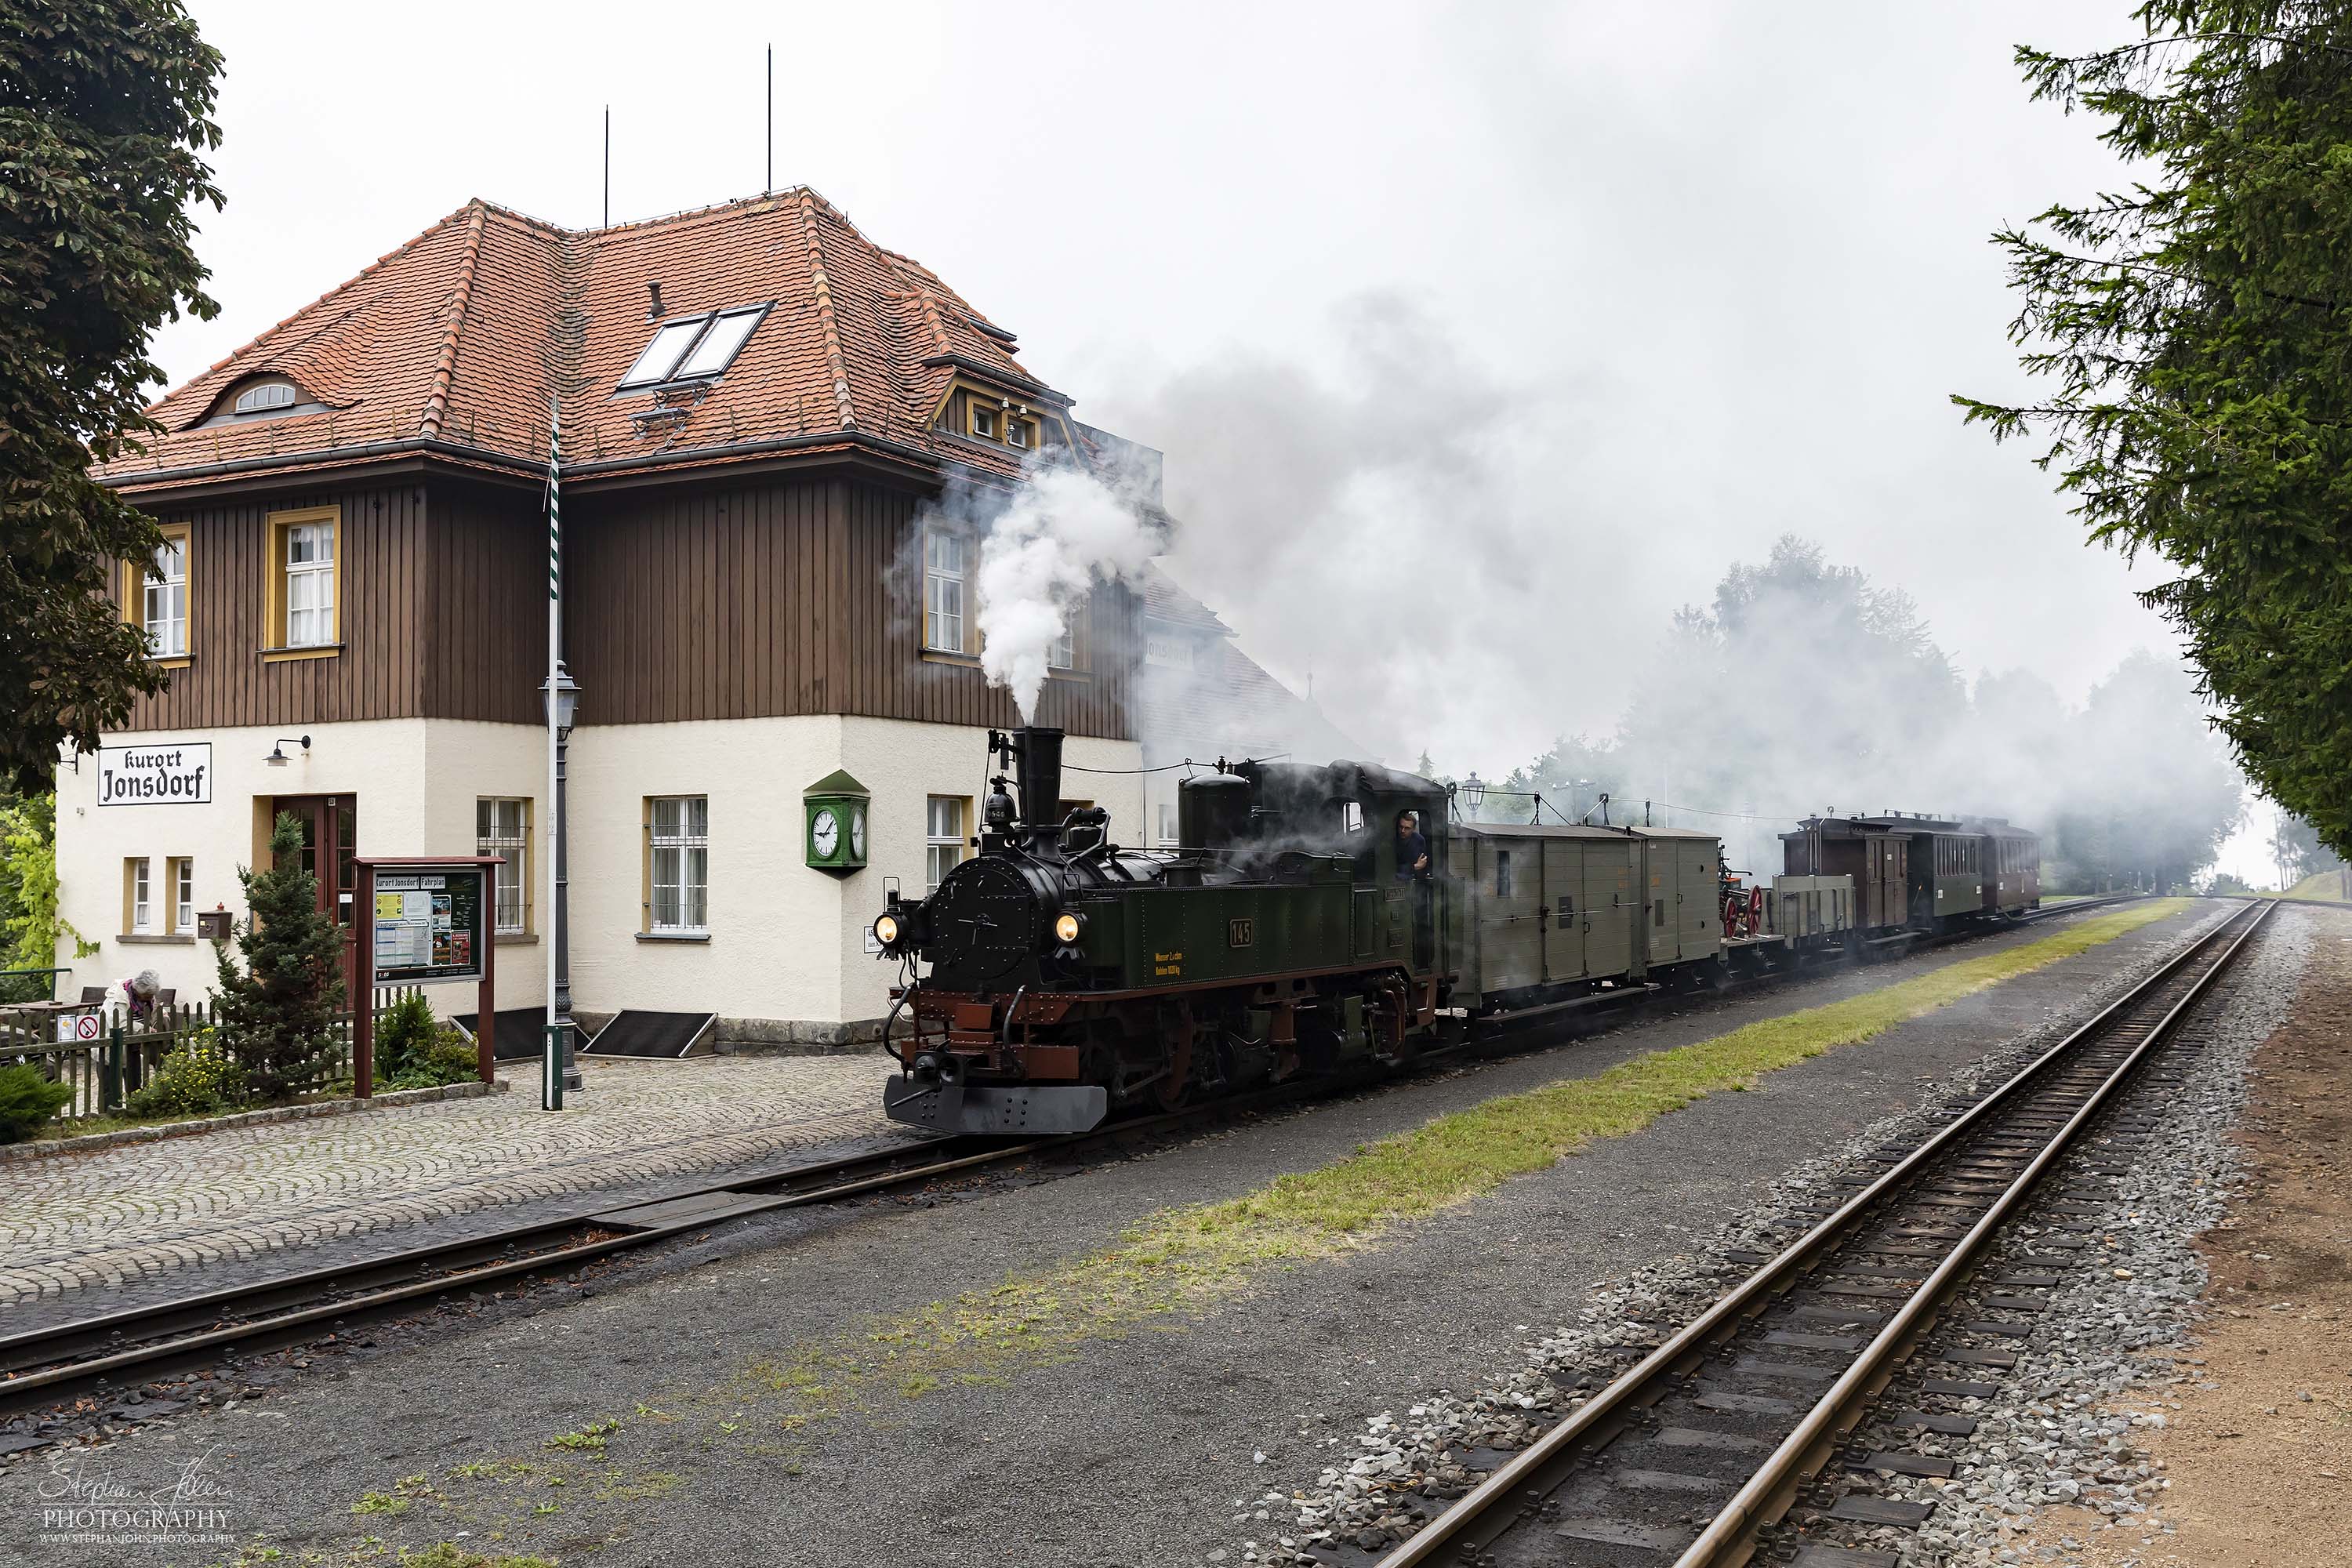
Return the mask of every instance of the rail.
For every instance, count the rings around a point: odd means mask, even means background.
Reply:
[[[1730,1568],[1753,1553],[1758,1528],[1778,1515],[1909,1351],[1948,1294],[2053,1163],[2147,1057],[2161,1046],[2275,908],[2275,903],[2242,908],[1906,1154],[1636,1363],[1379,1562],[1379,1568],[1486,1561],[1476,1554],[1528,1516],[1643,1412],[1663,1400],[1713,1352],[1745,1331],[1804,1276],[1862,1233],[1866,1222],[1950,1154],[2021,1108],[2095,1042],[2144,1026],[2145,1032],[2080,1100],[2026,1164],[1940,1259],[1892,1318],[1675,1560],[1675,1568]],[[2185,970],[2218,948],[2218,955],[2184,990],[2170,992]]]

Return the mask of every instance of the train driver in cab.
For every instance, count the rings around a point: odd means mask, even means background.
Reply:
[[[1398,840],[1395,879],[1400,881],[1426,879],[1430,873],[1430,852],[1427,839],[1418,829],[1417,815],[1410,810],[1399,814],[1396,821]]]

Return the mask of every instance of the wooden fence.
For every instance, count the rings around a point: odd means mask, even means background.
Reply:
[[[104,1015],[101,1038],[95,1044],[44,1038],[40,1031],[53,1027],[47,1016],[31,1026],[20,1016],[0,1015],[0,1068],[18,1063],[36,1064],[49,1079],[68,1083],[74,1093],[57,1115],[63,1121],[119,1113],[128,1094],[145,1084],[168,1055],[213,1025],[207,1006],[198,1004],[157,1008],[142,1017],[125,1017],[118,1006]],[[296,1086],[297,1092],[311,1092],[352,1081],[352,1013],[346,1011],[334,1016],[332,1043],[310,1079]],[[421,994],[416,987],[382,987],[374,993],[377,1017],[406,996]],[[216,1036],[234,1051],[234,1040]]]

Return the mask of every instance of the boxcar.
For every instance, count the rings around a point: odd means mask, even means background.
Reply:
[[[1457,823],[1448,826],[1448,871],[1459,880],[1464,984],[1494,1006],[1582,982],[1642,981],[1655,968],[1716,960],[1723,940],[1717,891],[1722,854],[1716,837],[1685,830]]]

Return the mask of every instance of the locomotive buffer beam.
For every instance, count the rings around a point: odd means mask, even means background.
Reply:
[[[1071,1134],[1093,1130],[1108,1114],[1108,1091],[1100,1085],[971,1085],[901,1076],[887,1080],[884,1089],[885,1112],[895,1121],[948,1134]]]

